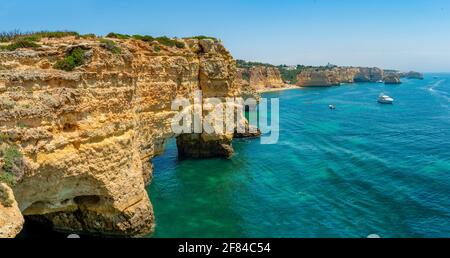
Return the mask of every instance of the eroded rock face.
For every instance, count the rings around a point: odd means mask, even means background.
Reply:
[[[357,82],[377,82],[383,80],[384,74],[384,70],[375,67],[373,68],[359,68],[359,72],[355,75],[354,81]]]
[[[332,68],[323,68],[319,69],[315,68],[309,68],[302,71],[297,77],[297,85],[302,87],[325,86],[336,86],[342,83],[367,82],[377,82],[383,80],[384,76],[384,70],[377,68],[353,67],[334,67]]]
[[[13,192],[10,187],[3,183],[0,183],[0,238],[12,238],[16,236],[21,230],[23,226],[24,219],[20,211],[17,203],[14,197]]]
[[[386,74],[383,79],[386,85],[387,84],[400,84],[402,83],[400,78],[400,74],[396,73],[388,73],[390,74]]]
[[[240,87],[235,83],[236,65],[232,57],[222,45],[211,40],[184,40],[186,48],[168,47],[155,42],[146,42],[134,40],[114,40],[121,51],[115,53],[106,48],[97,39],[82,39],[68,37],[63,39],[44,39],[38,43],[43,46],[35,50],[19,50],[11,52],[0,52],[0,132],[20,147],[26,166],[23,177],[13,189],[21,212],[25,215],[49,220],[56,230],[107,235],[138,236],[151,233],[155,226],[153,211],[144,186],[151,181],[152,167],[150,160],[164,151],[164,144],[167,139],[176,136],[171,132],[170,122],[175,113],[171,108],[172,100],[178,97],[191,98],[193,91],[202,90],[205,97],[216,97],[220,98],[241,96]],[[232,152],[231,139],[228,135],[215,135],[192,140],[190,135],[178,137],[183,142],[180,149],[188,157],[230,156]],[[81,46],[85,51],[85,64],[71,72],[55,70],[52,66],[72,49]],[[196,152],[190,153],[186,146],[199,146]]]
[[[335,86],[340,85],[341,82],[339,78],[339,74],[335,71],[331,70],[323,70],[307,69],[309,70],[304,70],[298,75],[297,80],[297,85],[300,86],[306,87],[323,86]]]
[[[261,90],[268,88],[280,88],[286,86],[282,79],[280,71],[276,67],[262,66],[255,66],[250,68],[239,68],[238,70],[237,81],[243,86],[244,90],[248,84],[249,89],[256,91]]]

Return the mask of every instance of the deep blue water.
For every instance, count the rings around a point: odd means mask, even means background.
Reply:
[[[423,80],[404,80],[403,85],[365,84],[350,84],[339,87],[298,89],[264,94],[267,98],[280,97],[280,142],[275,145],[261,145],[259,140],[235,140],[234,146],[236,153],[232,160],[190,160],[178,161],[175,142],[170,142],[164,155],[155,159],[154,180],[148,190],[155,210],[157,225],[155,237],[365,237],[370,234],[377,234],[383,237],[450,237],[450,74],[429,75]],[[382,91],[396,98],[395,105],[381,105],[375,101]],[[334,111],[328,109],[329,104],[337,105]]]

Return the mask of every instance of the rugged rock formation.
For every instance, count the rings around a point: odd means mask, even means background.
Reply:
[[[387,80],[387,83],[401,83],[399,73],[389,72],[389,73],[379,68],[351,67],[335,67],[331,68],[309,68],[305,69],[298,75],[297,80],[298,80],[297,85],[305,87],[316,86],[334,86],[339,85],[342,83],[365,82],[377,82]]]
[[[375,82],[382,81],[384,76],[384,72],[382,69],[374,67],[375,68],[358,68],[359,70],[359,72],[355,75],[354,82]]]
[[[308,70],[304,70],[298,75],[297,80],[297,85],[300,86],[306,87],[319,86],[335,86],[340,85],[340,81],[338,75],[335,71],[329,70],[324,70],[306,69]]]
[[[385,84],[400,84],[402,83],[400,78],[400,74],[398,73],[389,73],[385,75],[383,79]]]
[[[266,66],[254,66],[250,68],[239,68],[237,75],[237,81],[246,88],[246,86],[255,91],[262,90],[268,88],[280,88],[286,86],[281,77],[280,71],[276,67]]]
[[[152,233],[155,224],[152,207],[144,185],[151,180],[151,159],[163,152],[165,140],[175,136],[170,129],[170,122],[175,113],[171,109],[172,100],[178,97],[190,98],[195,90],[202,90],[204,97],[216,97],[220,98],[240,96],[240,87],[235,83],[236,69],[235,62],[227,50],[220,44],[211,40],[184,39],[185,48],[171,47],[155,42],[146,42],[132,39],[124,40],[113,39],[120,51],[112,51],[97,39],[68,37],[61,39],[42,39],[38,49],[21,49],[14,51],[0,51],[0,132],[20,147],[26,166],[23,177],[13,189],[20,210],[24,215],[50,221],[56,230],[106,235],[137,236]],[[189,157],[229,156],[232,152],[231,136],[227,135],[179,135],[178,139],[181,155]],[[53,69],[54,64],[76,48],[84,50],[84,64],[70,73]]]
[[[24,222],[24,219],[15,200],[12,190],[4,183],[0,183],[0,238],[12,238],[16,236],[21,230]]]
[[[231,143],[233,138],[233,134],[227,135],[219,135],[197,134],[185,134],[178,137],[177,138],[178,153],[180,158],[205,158],[218,157],[231,158],[234,152]]]
[[[402,78],[415,79],[423,80],[424,79],[424,75],[422,73],[418,72],[410,71],[411,72],[400,73],[400,77]]]

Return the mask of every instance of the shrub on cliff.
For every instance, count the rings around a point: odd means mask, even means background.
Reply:
[[[55,69],[63,70],[68,71],[73,71],[75,68],[84,64],[84,57],[85,51],[80,48],[76,48],[72,50],[70,54],[63,59],[56,62],[54,66]]]
[[[87,34],[81,35],[82,38],[87,39],[94,39],[98,37],[94,34],[92,33]]]
[[[100,44],[101,42],[102,47],[115,54],[120,54],[121,52],[121,48],[117,46],[117,43],[111,40],[105,39],[100,39]]]
[[[146,36],[140,35],[133,35],[132,38],[134,39],[141,40],[147,42],[151,42],[155,40],[155,38],[151,36],[145,35]]]
[[[20,38],[8,45],[4,45],[0,46],[0,50],[14,51],[15,50],[22,48],[35,48],[39,47],[39,45],[31,40],[27,39],[22,39]]]
[[[165,36],[161,37],[159,37],[154,40],[158,41],[161,44],[170,47],[174,47],[174,46],[178,48],[184,48],[185,46],[185,44],[184,43],[174,39],[169,38]]]
[[[128,39],[132,37],[131,36],[126,34],[123,34],[115,33],[112,32],[110,33],[105,37],[110,38],[124,39]]]
[[[8,140],[2,140],[0,143],[0,182],[3,182],[11,186],[15,185],[18,177],[20,177],[23,173],[23,156],[19,149],[15,145],[5,142]]]
[[[151,42],[156,41],[163,45],[170,47],[184,48],[185,46],[186,45],[182,42],[175,39],[172,39],[168,37],[164,36],[155,38],[151,36],[147,35],[133,35],[131,38],[138,40],[141,40],[147,42]],[[124,36],[127,36],[128,38],[131,36],[126,35]],[[117,37],[115,38],[119,38],[121,37]]]

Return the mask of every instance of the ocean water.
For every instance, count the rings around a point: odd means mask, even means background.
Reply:
[[[261,145],[258,139],[235,140],[233,144],[236,152],[232,160],[215,159],[178,161],[175,141],[168,142],[165,154],[155,159],[154,179],[148,190],[155,211],[157,227],[154,237],[324,237],[366,237],[370,234],[377,234],[383,237],[450,237],[450,74],[427,74],[425,80],[404,80],[403,85],[388,85],[373,83],[344,85],[340,87],[299,89],[264,94],[264,98],[280,98],[280,142],[274,145]],[[381,91],[397,99],[394,105],[379,105],[376,100]],[[336,104],[337,110],[329,110],[328,104]]]

